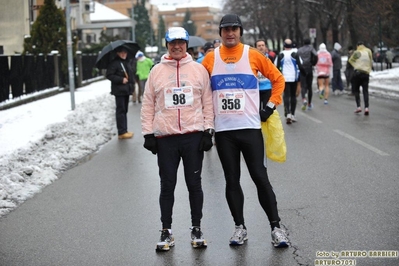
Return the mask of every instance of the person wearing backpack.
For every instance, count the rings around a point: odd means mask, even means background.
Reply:
[[[298,54],[292,50],[292,43],[291,39],[286,39],[284,42],[284,50],[276,57],[275,64],[280,71],[283,75],[285,79],[285,87],[283,95],[284,108],[286,117],[286,123],[290,124],[297,121],[295,117],[295,111],[297,103],[296,94],[299,75],[298,68],[302,74],[306,71],[304,69],[302,66],[302,61]]]
[[[302,65],[305,71],[304,73],[301,73],[300,81],[301,85],[301,94],[303,106],[302,105],[302,110],[306,110],[306,107],[309,111],[313,108],[312,99],[313,93],[312,89],[313,75],[313,68],[317,63],[318,57],[316,51],[311,44],[310,39],[305,39],[303,46],[299,48],[297,52],[302,60]],[[306,97],[307,94],[307,99]]]

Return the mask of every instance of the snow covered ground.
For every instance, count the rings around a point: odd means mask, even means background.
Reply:
[[[114,97],[110,95],[110,84],[109,80],[103,80],[78,89],[75,93],[75,110],[71,111],[71,95],[68,91],[40,100],[9,109],[0,111],[0,217],[16,207],[21,203],[35,194],[58,178],[62,172],[76,164],[79,160],[96,151],[116,134],[114,114]]]
[[[76,90],[75,95],[76,109],[71,111],[71,94],[66,92],[6,110],[0,111],[0,217],[6,214],[59,178],[64,171],[78,163],[81,159],[98,150],[116,134],[114,114],[114,98],[109,93],[111,83],[107,80],[101,80]],[[390,70],[372,72],[370,86],[377,88],[382,88],[388,93],[399,92],[399,67]]]

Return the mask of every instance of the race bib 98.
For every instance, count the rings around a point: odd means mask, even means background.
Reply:
[[[190,107],[194,106],[193,105],[193,90],[192,86],[183,86],[185,87],[180,87],[166,88],[164,93],[165,97],[165,108],[168,109],[180,109]]]

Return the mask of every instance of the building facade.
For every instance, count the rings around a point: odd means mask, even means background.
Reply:
[[[2,1],[2,6],[0,9],[0,54],[8,55],[19,54],[23,52],[23,46],[25,37],[29,36],[30,32],[30,22],[34,19],[30,17],[33,12],[30,12],[33,1],[19,0],[14,0],[12,1]]]
[[[114,36],[118,35],[123,39],[132,39],[132,30],[134,27],[134,22],[131,18],[134,7],[138,0],[69,0],[71,9],[70,17],[71,19],[71,30],[78,33],[79,39],[79,50],[89,43],[98,43],[102,29],[106,31],[107,35]],[[218,26],[221,16],[221,12],[220,8],[205,6],[198,1],[197,5],[192,2],[180,5],[159,6],[151,5],[150,1],[146,1],[146,5],[154,34],[154,36],[158,36],[159,17],[161,16],[165,23],[166,28],[174,26],[182,26],[186,12],[189,11],[191,15],[191,20],[195,25],[197,30],[195,35],[203,38],[208,41],[212,41],[219,38],[219,33]],[[44,5],[44,0],[14,0],[4,2],[0,11],[0,54],[10,55],[23,52],[24,38],[30,36],[31,26],[37,17],[40,11],[40,7]],[[65,9],[66,5],[66,0],[54,0],[58,8]],[[103,10],[102,4],[111,9],[101,13],[96,11]],[[110,15],[117,13],[119,15]]]

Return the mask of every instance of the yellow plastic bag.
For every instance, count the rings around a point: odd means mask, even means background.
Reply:
[[[265,148],[267,158],[273,161],[282,163],[286,161],[286,144],[285,140],[284,131],[280,117],[278,111],[274,110],[273,114],[268,118],[266,122],[262,122],[261,125]]]

